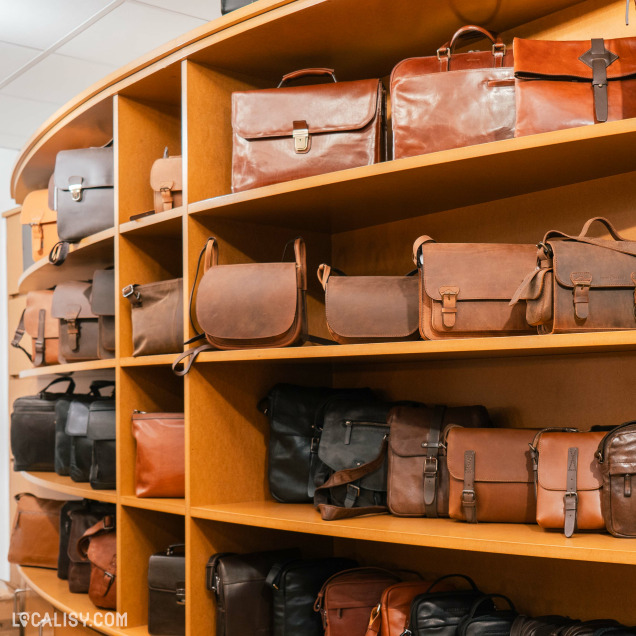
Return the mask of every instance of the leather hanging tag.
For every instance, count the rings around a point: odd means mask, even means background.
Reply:
[[[591,68],[593,72],[593,77],[592,81],[593,89],[596,121],[601,122],[606,122],[608,118],[608,113],[607,68],[618,59],[617,55],[606,49],[602,38],[593,38],[591,41],[591,48],[585,53],[579,57],[579,60]]]

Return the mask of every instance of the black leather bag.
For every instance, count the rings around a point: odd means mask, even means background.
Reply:
[[[185,544],[170,545],[166,551],[154,554],[150,557],[148,571],[148,588],[149,592],[148,609],[148,632],[154,636],[180,636],[185,635],[186,616],[185,611]]]
[[[68,549],[71,524],[71,512],[84,509],[85,505],[85,500],[81,501],[69,501],[63,506],[60,512],[60,522],[58,564],[57,573],[58,578],[62,580],[67,580],[69,567]]]
[[[56,401],[62,397],[67,398],[73,395],[75,384],[71,378],[65,377],[53,380],[37,395],[17,398],[13,404],[13,411],[11,415],[11,448],[14,458],[14,471],[46,472],[53,471],[55,464],[55,433]],[[69,384],[65,393],[56,393],[48,392],[49,387],[64,382]]]
[[[514,605],[508,597],[497,594],[485,595],[475,601],[468,614],[462,619],[457,628],[456,636],[488,636],[505,635],[509,634],[513,623],[517,616]],[[506,609],[483,612],[482,609],[487,605],[491,603],[493,599],[503,599],[509,607]]]
[[[228,553],[221,553],[213,555],[208,562],[206,571],[207,589],[215,593],[217,606],[216,619],[216,636],[236,636],[240,634],[262,636],[271,634],[272,624],[272,593],[265,581],[274,564],[300,558],[299,550],[284,550],[240,555]]]
[[[273,498],[282,503],[312,503],[315,489],[315,475],[318,464],[317,453],[323,426],[325,408],[330,399],[339,396],[349,396],[372,400],[375,394],[369,389],[333,389],[325,387],[307,387],[290,384],[276,384],[259,403],[259,409],[269,418],[270,430],[268,461],[268,477],[270,492]]]
[[[248,5],[256,0],[221,0],[221,10],[222,14],[226,14],[230,12]]]
[[[320,614],[314,611],[314,603],[325,581],[338,572],[357,567],[357,562],[349,559],[328,558],[316,560],[297,560],[276,564],[269,572],[266,583],[272,589],[273,603],[273,636],[320,636],[324,633]]]
[[[100,400],[91,403],[89,407],[87,427],[87,438],[92,444],[92,456],[89,477],[90,486],[94,489],[101,489],[112,490],[116,489],[116,416],[114,400]]]

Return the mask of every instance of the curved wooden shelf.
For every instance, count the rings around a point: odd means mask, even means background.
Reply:
[[[125,506],[138,508],[162,512],[184,516],[186,513],[186,504],[185,499],[171,498],[141,498],[131,495],[125,495],[120,497],[120,503]]]
[[[120,224],[119,229],[120,234],[129,234],[149,236],[179,236],[182,230],[182,219],[186,212],[185,206],[181,206],[171,210],[147,216],[140,219]]]
[[[35,485],[64,494],[84,498],[110,503],[117,503],[117,492],[114,490],[96,490],[92,488],[89,483],[80,483],[74,482],[69,476],[60,476],[53,472],[43,472],[39,473],[23,472],[24,477]]]
[[[114,261],[114,244],[115,228],[110,228],[71,245],[66,261],[60,266],[56,266],[49,263],[48,258],[41,259],[25,270],[19,280],[19,293],[23,294],[29,291],[48,289],[62,282],[70,280],[90,280],[95,270],[112,266]]]
[[[65,374],[84,371],[89,371],[109,369],[115,369],[117,365],[115,358],[108,360],[97,360],[54,365],[34,368],[25,370],[20,372],[19,377],[22,378],[61,374]]]
[[[179,354],[175,353],[173,354],[165,354],[146,356],[120,358],[119,363],[121,367],[133,367],[156,366],[162,366],[171,365],[175,359]]]

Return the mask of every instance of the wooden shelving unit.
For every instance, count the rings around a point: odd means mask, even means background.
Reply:
[[[501,32],[504,38],[582,39],[636,35],[636,25],[624,26],[624,5],[617,0],[505,0],[499,3],[404,0],[260,0],[176,40],[104,80],[73,100],[39,129],[18,159],[11,184],[18,203],[31,189],[45,187],[59,149],[102,144],[113,136],[116,155],[116,214],[114,228],[80,242],[60,269],[41,261],[21,275],[15,271],[18,217],[9,213],[9,284],[12,318],[21,312],[21,294],[74,278],[89,278],[93,270],[114,263],[118,287],[184,277],[184,340],[194,335],[187,303],[200,249],[209,235],[218,238],[221,263],[279,261],[284,243],[301,233],[307,243],[309,272],[308,317],[310,334],[326,337],[323,293],[313,272],[324,261],[352,275],[401,275],[412,269],[411,246],[422,233],[444,242],[507,242],[536,244],[550,228],[575,233],[591,216],[608,216],[623,234],[636,240],[635,120],[626,120],[430,154],[231,194],[231,93],[235,90],[275,85],[284,72],[308,66],[334,66],[339,80],[384,77],[404,57],[430,54],[460,26],[471,21]],[[115,377],[117,387],[118,490],[102,492],[47,472],[14,476],[14,487],[115,502],[118,516],[118,610],[127,615],[128,627],[120,632],[94,627],[108,634],[147,635],[147,565],[149,556],[173,543],[187,542],[187,636],[215,633],[214,598],[205,588],[205,562],[216,551],[244,552],[296,545],[308,556],[347,555],[361,562],[441,574],[457,571],[470,575],[484,589],[509,595],[522,613],[539,614],[561,613],[582,618],[612,617],[634,625],[636,542],[598,534],[577,534],[571,539],[535,526],[500,524],[467,525],[449,520],[406,519],[380,516],[324,523],[311,505],[284,505],[272,501],[267,484],[268,422],[255,405],[277,382],[340,387],[371,387],[385,398],[417,400],[429,404],[484,404],[496,425],[533,428],[619,423],[636,418],[631,396],[636,378],[636,331],[373,344],[205,352],[186,377],[180,379],[169,369],[177,354],[133,358],[130,306],[120,295],[116,303],[117,357],[113,360],[76,363],[24,370],[12,361],[11,399],[42,387],[56,373],[71,373],[84,385],[94,377]],[[186,413],[186,497],[182,499],[141,499],[134,496],[135,445],[130,426],[132,409]],[[130,217],[153,208],[148,171],[165,147],[184,158],[184,205],[130,222]],[[22,568],[24,578],[41,596],[62,610],[96,611],[85,596],[71,595],[51,571]]]

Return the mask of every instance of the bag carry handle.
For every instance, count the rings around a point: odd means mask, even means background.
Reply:
[[[455,48],[459,40],[468,36],[476,34],[487,39],[491,42],[491,49],[493,57],[493,66],[503,67],[503,59],[506,53],[506,46],[495,32],[493,33],[479,26],[470,24],[462,27],[455,32],[450,41],[442,45],[437,51],[437,57],[440,62],[444,59],[446,60],[446,71],[450,70],[450,61]]]
[[[41,394],[46,393],[49,388],[54,385],[64,382],[68,382],[68,386],[66,390],[62,394],[73,394],[76,386],[74,380],[69,376],[65,376],[63,377],[58,377],[52,381],[42,389]]]
[[[323,76],[330,75],[334,83],[337,83],[334,69],[326,68],[305,68],[307,69],[302,69],[291,72],[283,76],[277,87],[278,88],[284,87],[285,83],[304,77],[311,76]]]
[[[112,396],[111,394],[110,398],[114,396],[115,382],[110,380],[96,380],[91,383],[89,388],[90,394],[97,396],[102,397],[101,390],[107,388],[113,388]]]
[[[459,578],[463,579],[468,582],[474,592],[479,590],[472,578],[466,575],[460,574],[449,574],[443,576],[439,578],[431,584],[425,593],[427,594],[431,592],[436,585],[445,580],[452,578]]]
[[[510,610],[516,612],[515,606],[511,600],[507,596],[500,594],[485,594],[476,601],[472,606],[466,618],[466,621],[470,621],[474,617],[477,610],[485,601],[497,598],[505,600],[508,605]]]

